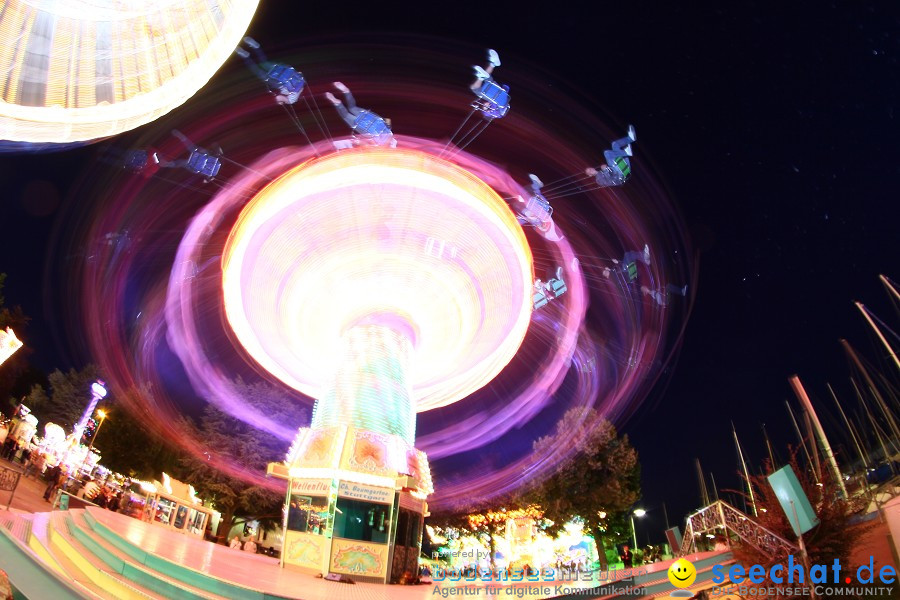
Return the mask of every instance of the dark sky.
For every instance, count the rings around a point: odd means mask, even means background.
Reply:
[[[673,376],[624,427],[642,455],[645,506],[652,509],[665,501],[673,523],[699,503],[693,460],[698,456],[722,489],[739,485],[729,422],[734,420],[753,465],[760,463],[764,450],[759,424],[765,422],[777,446],[792,441],[783,401],[792,397],[786,378],[797,372],[813,393],[824,401],[826,380],[845,387],[850,370],[836,340],[845,336],[874,362],[882,356],[850,301],[860,299],[896,328],[899,321],[876,277],[881,273],[899,279],[897,184],[900,173],[900,7],[893,2],[691,3],[631,2],[607,3],[441,2],[317,3],[265,0],[249,33],[271,44],[295,45],[306,36],[355,39],[354,34],[413,34],[448,38],[487,47],[549,68],[618,120],[637,124],[641,149],[651,155],[681,210],[700,255],[695,306]],[[45,314],[43,273],[47,241],[53,222],[52,197],[65,198],[80,166],[92,156],[88,149],[50,156],[0,157],[4,225],[0,243],[0,270],[10,273],[6,298],[36,318],[31,331],[39,343],[32,360],[46,369],[86,360],[53,343],[53,314]],[[639,527],[661,530],[653,510]]]

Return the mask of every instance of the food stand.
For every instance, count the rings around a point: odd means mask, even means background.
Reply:
[[[171,478],[163,472],[163,481],[141,487],[148,493],[144,507],[143,520],[158,525],[162,525],[181,532],[203,538],[207,523],[215,511],[210,508],[203,506],[201,501],[196,497],[192,486]]]

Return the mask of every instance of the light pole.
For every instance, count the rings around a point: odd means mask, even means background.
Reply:
[[[101,418],[92,436],[91,437],[91,441],[88,448],[81,466],[81,470],[83,470],[84,466],[88,459],[91,453],[95,440],[98,435],[104,421],[107,415],[105,411],[101,409],[97,409],[96,414]]]
[[[105,411],[101,409],[98,409],[96,414],[101,418],[96,429],[91,439],[88,450],[88,454],[90,453],[93,447],[94,443],[104,422],[107,415]]]
[[[638,544],[637,545],[636,531],[634,517],[640,518],[646,515],[646,510],[639,508],[634,510],[630,516],[632,532],[633,536],[634,550],[637,550]]]

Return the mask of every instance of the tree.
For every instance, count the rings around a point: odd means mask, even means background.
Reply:
[[[507,523],[511,519],[530,518],[540,522],[542,515],[541,509],[518,494],[511,493],[480,503],[472,503],[465,507],[434,515],[428,519],[430,525],[439,527],[466,530],[480,537],[486,537],[490,553],[490,561],[492,568],[496,567],[495,560],[496,556],[496,536],[502,535]]]
[[[31,319],[25,315],[20,306],[10,307],[5,307],[5,298],[3,295],[3,289],[7,275],[6,273],[0,273],[0,328],[5,329],[10,326],[20,336],[24,328]]]
[[[30,409],[32,414],[40,420],[39,415],[43,414],[47,409],[50,404],[50,399],[47,395],[44,387],[39,384],[33,384],[28,394],[23,401],[26,406]]]
[[[637,453],[625,436],[619,437],[614,426],[591,409],[575,408],[566,412],[553,434],[538,439],[534,444],[534,454],[560,460],[560,464],[552,475],[531,489],[528,497],[542,507],[545,518],[555,523],[550,531],[557,531],[572,519],[581,519],[586,530],[592,533],[602,568],[608,568],[604,538],[616,533],[622,534],[615,525],[640,497],[640,470]]]
[[[848,499],[842,498],[839,485],[834,479],[830,469],[823,469],[818,483],[808,469],[801,468],[796,449],[792,449],[789,462],[820,523],[802,536],[811,565],[830,565],[837,558],[846,568],[854,548],[874,525],[868,524],[851,524],[851,518],[866,507],[868,500],[864,495]],[[750,479],[759,515],[753,520],[791,543],[799,544],[791,526],[774,490],[767,480],[773,469],[768,459],[765,464],[766,475],[751,475]],[[739,541],[731,547],[736,561],[744,565],[760,564],[766,566],[766,579],[760,587],[782,587],[768,580],[769,566],[787,561],[787,555],[776,556]]]
[[[218,532],[219,539],[224,541],[238,516],[278,516],[285,494],[246,478],[233,476],[218,466],[224,463],[234,465],[253,475],[263,475],[268,463],[283,461],[289,444],[265,432],[261,432],[226,413],[212,403],[205,407],[198,426],[186,423],[207,451],[206,458],[191,456],[180,461],[184,478],[192,483],[200,496],[211,500],[213,507],[223,513]],[[308,421],[306,410],[289,394],[266,383],[248,384],[239,379],[233,383],[245,403],[262,415],[276,422],[298,427]]]
[[[507,502],[499,503],[500,508],[477,511],[466,515],[466,520],[470,531],[487,536],[490,553],[490,562],[492,569],[496,568],[495,560],[496,550],[495,538],[505,530],[507,523],[510,519],[529,518],[539,522],[542,516],[542,510],[535,505],[524,504],[511,497]]]
[[[49,401],[45,403],[39,402],[37,407],[28,406],[42,423],[53,422],[70,432],[88,406],[91,399],[91,384],[98,379],[99,370],[94,364],[89,364],[79,371],[72,369],[65,373],[57,369],[49,375],[50,396]],[[40,393],[32,388],[31,394],[40,399]]]
[[[112,407],[104,407],[107,416],[103,425],[95,435],[94,448],[101,453],[101,464],[113,471],[144,480],[161,479],[161,472],[176,473],[178,468],[178,453],[172,448],[162,441],[160,437],[146,427],[145,421],[123,409],[118,407],[119,399],[124,406],[141,406],[138,401],[131,401],[127,398],[116,399]],[[125,395],[136,395],[140,393],[136,390],[128,390]]]

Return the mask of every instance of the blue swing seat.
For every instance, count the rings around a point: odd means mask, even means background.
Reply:
[[[147,164],[149,159],[149,153],[145,150],[134,150],[127,154],[125,162],[125,168],[137,172],[142,171]]]
[[[382,117],[370,111],[362,111],[356,118],[352,127],[353,133],[363,139],[370,140],[379,145],[385,145],[389,143],[393,135],[391,130]]]
[[[550,221],[553,210],[548,201],[542,194],[535,194],[529,198],[522,212],[522,216],[527,223],[536,227],[541,226]]]
[[[555,298],[558,298],[567,291],[567,287],[564,281],[560,279],[552,278],[548,283],[553,293]]]
[[[218,173],[221,167],[221,162],[220,158],[200,150],[193,150],[189,156],[186,168],[194,173],[202,175],[208,179],[214,178]]]
[[[288,102],[292,104],[297,101],[305,86],[305,80],[302,74],[297,71],[291,66],[279,64],[275,64],[267,73],[265,82],[268,88],[271,92],[280,94],[288,98]]]
[[[478,98],[473,104],[472,107],[484,113],[485,118],[492,119],[504,117],[508,113],[510,104],[509,86],[505,85],[502,86],[492,79],[486,79],[475,93]]]

